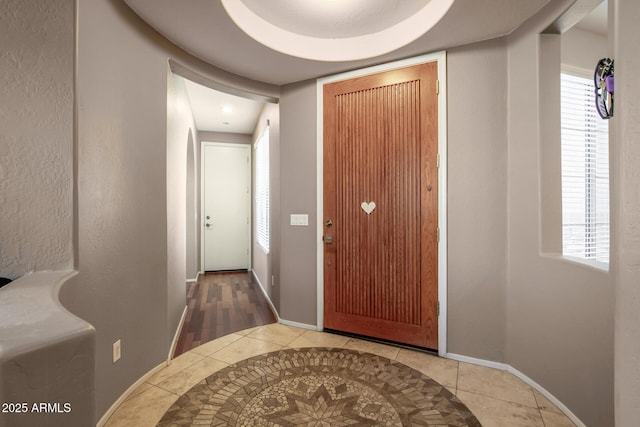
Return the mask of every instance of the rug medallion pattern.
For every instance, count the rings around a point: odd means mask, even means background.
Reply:
[[[205,426],[326,426],[480,426],[479,422],[462,402],[436,381],[407,366],[380,356],[346,349],[318,348],[303,348],[277,351],[250,358],[220,370],[199,383],[179,398],[165,414],[157,426],[164,427],[200,425]]]

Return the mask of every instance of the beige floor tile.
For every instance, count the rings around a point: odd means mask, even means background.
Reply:
[[[127,399],[115,412],[106,423],[104,427],[155,427],[166,411],[178,398],[179,396],[156,387],[153,387],[132,398]]]
[[[246,335],[247,337],[269,342],[282,346],[286,346],[300,336],[304,331],[304,329],[289,326],[281,324],[268,324]]]
[[[131,398],[155,386],[146,382],[144,382],[141,384],[127,396],[127,398]]]
[[[219,370],[229,365],[218,360],[206,357],[163,381],[157,385],[158,387],[178,395],[182,395],[202,380]]]
[[[501,400],[459,390],[458,388],[457,396],[471,411],[478,419],[483,427],[545,427],[542,417],[538,409],[515,404]]]
[[[339,348],[344,346],[350,338],[343,336],[329,333],[307,330],[294,340],[287,346],[292,348],[313,347],[334,347]]]
[[[553,412],[554,413],[563,415],[563,412],[555,406],[552,402],[539,392],[534,389],[534,395],[538,405],[539,409],[549,412]]]
[[[505,371],[459,362],[459,369],[457,386],[458,390],[466,391],[500,399],[510,402],[531,407],[537,409],[537,405],[531,388],[513,375]]]
[[[234,332],[232,333],[244,336],[245,336],[262,327],[263,326],[256,326],[258,327],[254,327],[239,331]]]
[[[282,346],[273,343],[246,337],[243,338],[232,343],[211,355],[212,358],[231,364],[235,363],[241,360],[245,359],[264,353],[280,350]]]
[[[230,334],[201,345],[189,351],[201,355],[208,356],[217,351],[238,340],[242,338],[242,335],[236,334]]]
[[[430,377],[439,383],[446,386],[456,388],[457,384],[458,368],[458,362],[453,360],[441,358],[433,355],[405,349],[400,349],[398,354],[396,360]]]
[[[151,384],[156,385],[173,375],[181,371],[185,368],[203,359],[204,356],[191,352],[187,352],[172,360],[170,365],[157,372],[145,381]]]
[[[545,427],[575,427],[575,425],[567,416],[563,414],[559,414],[552,412],[541,410],[541,414],[544,421]]]
[[[398,354],[400,348],[374,342],[351,338],[344,346],[344,348],[370,353],[385,357],[394,360]]]

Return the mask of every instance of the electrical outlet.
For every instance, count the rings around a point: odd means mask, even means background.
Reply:
[[[116,363],[121,357],[121,341],[119,338],[117,341],[113,343],[113,363]]]

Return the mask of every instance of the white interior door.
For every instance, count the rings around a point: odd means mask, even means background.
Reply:
[[[206,271],[249,269],[250,263],[251,164],[250,160],[251,150],[249,145],[210,143],[203,143],[203,219],[204,263]]]

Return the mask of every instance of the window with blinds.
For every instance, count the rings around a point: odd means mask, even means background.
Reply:
[[[595,108],[594,91],[594,84],[592,79],[561,73],[561,146],[563,255],[607,263],[609,262],[609,154],[608,122],[600,118]]]
[[[269,181],[269,126],[266,126],[261,135],[255,144],[255,198],[256,220],[256,236],[257,242],[267,254],[269,251],[269,226],[270,222],[269,215],[270,210],[269,205],[270,196]]]

